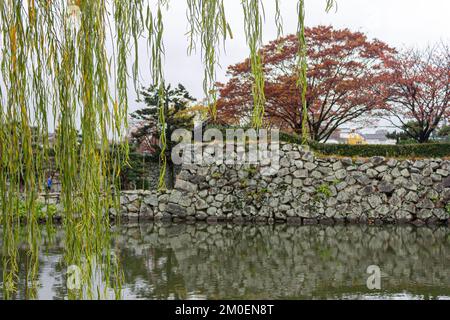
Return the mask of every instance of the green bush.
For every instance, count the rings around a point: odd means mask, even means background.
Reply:
[[[374,156],[397,157],[424,157],[428,158],[437,157],[446,157],[450,156],[450,143],[439,143],[396,145],[356,145],[334,144],[310,143],[311,148],[317,152],[326,155],[334,155],[352,157],[370,157]]]
[[[450,143],[403,144],[399,145],[359,145],[337,144],[327,144],[314,142],[310,141],[309,144],[313,150],[324,155],[333,155],[349,157],[371,157],[375,156],[396,157],[450,157]],[[290,143],[301,144],[301,138],[297,135],[280,132],[280,141]]]
[[[212,124],[208,124],[205,129],[205,131],[209,129],[216,129],[222,132],[224,138],[226,138],[226,130],[229,129],[237,130],[240,129],[245,130],[252,129],[251,127],[247,126],[236,126],[228,125]],[[297,144],[302,144],[302,138],[295,134],[291,134],[279,131],[279,140],[283,142]],[[270,135],[268,138],[270,139]]]
[[[136,152],[130,152],[129,155],[128,164],[122,167],[120,175],[120,182],[122,190],[129,190],[138,189],[149,190],[153,187],[148,179],[149,173],[153,170],[159,170],[159,164],[157,160],[154,155],[148,155],[140,154]]]
[[[288,143],[297,144],[302,144],[302,140],[301,137],[296,134],[290,134],[282,132],[280,132],[279,137],[280,141]]]
[[[336,144],[326,144],[311,141],[308,143],[312,150],[324,155],[332,155],[348,157],[369,157],[378,156],[407,158],[418,157],[424,157],[428,158],[433,157],[450,157],[450,143],[440,143],[412,144],[390,145],[358,145]],[[302,140],[300,136],[283,132],[280,132],[279,138],[281,142],[296,144],[301,144]],[[241,127],[214,125],[208,125],[208,128],[215,128],[220,130],[224,133],[226,129],[248,129],[245,127]]]
[[[49,217],[53,217],[57,212],[57,208],[55,204],[47,204],[40,202],[39,201],[36,205],[37,218],[40,219],[45,219]],[[18,214],[19,212],[19,218],[23,219],[28,217],[26,216],[28,216],[25,202],[22,199],[19,203]]]

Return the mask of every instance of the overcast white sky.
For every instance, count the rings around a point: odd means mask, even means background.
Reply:
[[[397,48],[408,46],[424,47],[442,40],[450,42],[450,0],[338,0],[338,12],[333,10],[329,13],[325,13],[325,0],[306,0],[306,21],[308,26],[314,26],[322,24],[364,32],[371,38],[377,38]],[[165,13],[165,36],[164,40],[166,49],[165,72],[167,81],[172,84],[183,83],[195,97],[201,99],[203,95],[202,85],[203,69],[199,52],[195,55],[190,57],[186,56],[187,44],[186,32],[188,25],[186,18],[186,1],[180,0],[171,0],[169,11]],[[248,52],[243,31],[243,18],[240,0],[225,0],[226,11],[234,36],[226,45],[226,52],[221,55],[221,66],[217,75],[219,81],[226,81],[225,73],[228,66],[241,61],[248,56]],[[297,25],[296,0],[281,0],[285,34],[296,32]],[[266,22],[264,28],[264,43],[276,38],[276,29],[274,21],[274,0],[263,0],[266,11]],[[146,85],[150,83],[148,72],[148,61],[145,61],[146,51],[142,49],[140,65],[142,76],[142,82]],[[131,111],[136,109],[137,105],[130,99],[130,107]]]

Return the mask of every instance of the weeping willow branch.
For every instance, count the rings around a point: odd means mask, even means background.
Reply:
[[[165,190],[166,188],[167,150],[167,126],[165,118],[166,111],[165,108],[165,85],[163,69],[164,45],[163,41],[164,29],[162,9],[163,6],[168,6],[169,2],[168,0],[158,0],[156,17],[153,17],[150,7],[147,8],[147,15],[146,24],[148,32],[148,43],[151,48],[151,71],[153,83],[158,88],[158,116],[159,136],[161,148],[160,153],[160,174],[158,186],[158,190]]]
[[[31,280],[37,276],[39,232],[37,226],[39,212],[38,199],[45,187],[45,179],[49,175],[50,149],[55,151],[55,163],[62,185],[61,195],[66,233],[65,263],[83,266],[86,291],[69,293],[70,298],[107,296],[107,287],[113,287],[117,298],[120,294],[121,276],[119,262],[109,250],[101,250],[110,246],[108,211],[113,206],[118,207],[118,179],[121,169],[128,157],[128,147],[125,137],[127,127],[129,80],[133,81],[135,90],[139,92],[139,39],[146,36],[151,54],[150,68],[153,84],[159,88],[159,127],[161,148],[159,190],[166,189],[165,178],[167,159],[167,138],[165,83],[163,68],[164,48],[163,37],[164,33],[163,12],[169,5],[169,0],[153,0],[157,5],[153,7],[147,0],[63,0],[57,1],[25,0],[2,0],[0,5],[0,219],[3,226],[3,276],[6,296],[13,294],[16,289],[18,269],[17,254],[19,226],[25,219],[28,223],[28,254],[31,265],[28,276]],[[225,14],[224,0],[187,0],[190,44],[188,51],[193,52],[199,39],[204,65],[203,89],[208,101],[212,118],[216,119],[216,74],[221,43],[233,35]],[[251,71],[254,81],[252,90],[254,105],[252,124],[257,129],[263,125],[265,100],[263,63],[260,52],[264,19],[264,8],[261,0],[241,0],[244,16],[246,41],[250,50]],[[307,106],[306,102],[307,72],[304,0],[298,1],[299,70],[299,85],[302,91],[303,139],[307,139]],[[98,270],[98,266],[105,266],[103,275],[106,285],[100,295],[100,288],[90,280]],[[279,37],[284,32],[279,0],[275,1],[275,21]],[[51,146],[48,134],[52,127],[55,131],[55,142]],[[326,11],[335,5],[335,0],[326,0]],[[47,220],[53,217],[47,211]]]
[[[298,3],[298,31],[297,29],[299,46],[298,51],[298,66],[299,74],[297,84],[301,90],[302,116],[302,143],[306,145],[308,138],[308,114],[306,97],[307,91],[307,51],[305,35],[305,7],[304,0],[299,0]]]
[[[242,5],[244,14],[246,39],[250,50],[250,56],[251,72],[254,80],[252,88],[254,107],[252,118],[252,126],[256,129],[261,128],[263,122],[265,101],[264,86],[265,82],[264,77],[262,58],[259,51],[262,43],[262,28],[264,17],[264,10],[262,2],[259,0],[242,0]]]
[[[197,38],[200,38],[202,59],[204,64],[204,71],[203,90],[207,100],[211,117],[215,122],[217,113],[216,105],[217,103],[217,91],[215,87],[216,79],[216,67],[219,63],[219,58],[220,42],[225,42],[229,35],[232,39],[231,29],[226,19],[224,4],[223,0],[187,0],[188,11],[187,15],[190,26],[188,34],[190,41],[188,52],[190,55],[196,48],[197,42]]]
[[[298,29],[297,31],[299,47],[298,50],[298,67],[299,73],[298,77],[297,84],[300,88],[301,92],[301,98],[302,108],[301,112],[302,130],[302,143],[307,144],[309,136],[308,121],[307,89],[307,71],[308,67],[307,62],[307,46],[305,34],[305,0],[299,0],[297,8],[298,18]],[[326,10],[327,12],[332,9],[334,5],[337,5],[335,0],[326,0]]]
[[[275,24],[277,28],[277,37],[279,38],[283,33],[283,20],[280,7],[280,1],[282,0],[275,0]]]
[[[337,0],[326,0],[326,12],[329,12],[334,6],[336,9],[337,12],[338,6]]]
[[[61,180],[66,232],[66,263],[80,265],[84,261],[103,260],[102,248],[107,248],[108,219],[105,213],[110,206],[117,175],[123,155],[110,153],[110,137],[123,137],[127,116],[127,57],[130,45],[129,34],[137,44],[140,27],[133,22],[140,13],[138,2],[116,1],[113,8],[115,16],[120,18],[115,32],[122,35],[118,41],[117,99],[112,99],[113,93],[110,87],[110,58],[106,51],[107,1],[90,1],[84,0],[64,2],[7,0],[0,3],[1,72],[0,77],[0,168],[1,216],[4,232],[4,269],[5,289],[9,294],[14,292],[17,279],[17,233],[23,220],[27,220],[29,260],[31,264],[27,278],[31,282],[36,275],[39,233],[36,227],[39,213],[37,203],[39,191],[43,191],[44,177],[50,173],[44,171],[44,165],[49,163],[48,151],[50,147],[48,137],[49,123],[53,122],[56,131],[55,160]],[[87,298],[98,292],[98,288],[90,288]],[[78,7],[79,16],[74,15],[70,10]],[[47,221],[53,219],[48,212]]]

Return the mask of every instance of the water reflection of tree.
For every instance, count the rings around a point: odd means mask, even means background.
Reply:
[[[137,228],[122,226],[115,242],[115,250],[119,255],[123,267],[126,298],[167,299],[184,299],[196,296],[212,299],[257,299],[274,298],[293,299],[359,297],[374,294],[365,287],[367,265],[379,264],[385,277],[382,282],[384,296],[391,296],[405,291],[414,296],[430,299],[440,296],[450,296],[449,270],[450,248],[449,244],[450,228],[375,227],[321,226],[311,227],[269,226],[192,226],[180,225],[167,227],[150,225]],[[51,283],[42,283],[51,293],[53,298],[62,299],[67,296],[65,276],[65,266],[62,256],[64,248],[63,235],[59,235],[54,242],[47,242],[47,237],[43,237],[39,259],[41,267],[40,280],[47,281],[51,278]],[[22,246],[19,251],[19,291],[14,298],[25,299],[33,294],[25,290],[27,264],[26,257],[26,247]]]
[[[35,231],[39,233],[39,251],[38,255],[39,273],[36,279],[29,279],[29,272],[32,266],[30,258],[25,225],[19,230],[19,242],[17,250],[17,254],[19,270],[17,276],[18,280],[17,287],[18,290],[9,298],[16,300],[26,300],[43,298],[38,295],[41,288],[46,285],[44,282],[44,271],[49,271],[49,276],[55,280],[51,290],[53,297],[45,297],[61,300],[67,295],[67,290],[63,284],[65,284],[64,271],[63,267],[60,261],[63,250],[61,229],[50,225],[42,225]],[[0,283],[3,283],[3,265],[0,263]],[[4,259],[3,250],[0,250],[0,261]],[[1,241],[2,233],[0,228],[0,248],[2,248],[2,243]],[[0,299],[4,299],[3,292],[0,290]]]
[[[431,298],[438,296],[449,296],[449,284],[444,280],[448,272],[443,266],[449,257],[449,248],[446,241],[450,229],[444,228],[439,229],[400,227],[356,227],[339,226],[327,227],[253,226],[183,226],[159,227],[141,232],[140,246],[149,246],[138,258],[130,256],[141,265],[134,275],[126,279],[126,283],[133,283],[134,293],[141,297],[162,299],[191,297],[194,293],[210,299],[239,298],[254,299],[277,298],[291,299],[306,298],[335,298],[352,296],[358,297],[374,294],[364,286],[367,279],[366,268],[372,264],[378,264],[387,277],[382,280],[386,290],[381,293],[391,296],[406,291],[413,295]],[[135,285],[143,277],[147,279],[149,288]],[[155,235],[151,241],[143,240],[148,233]]]
[[[30,293],[26,285],[27,281],[26,277],[27,275],[27,256],[26,251],[23,247],[18,250],[17,259],[19,267],[18,274],[17,273],[18,280],[17,287],[22,289],[15,292],[10,293],[10,299],[15,300],[19,299],[22,300],[28,300]],[[0,265],[0,282],[3,286],[4,281],[3,280],[3,267],[4,266]],[[0,250],[0,261],[4,260],[3,250]],[[0,298],[4,299],[6,294],[2,291],[0,294]]]
[[[149,248],[144,251],[142,255],[137,255],[129,248],[123,248],[121,252],[121,258],[123,263],[126,267],[124,269],[125,283],[132,284],[130,288],[135,296],[140,298],[153,299],[186,299],[187,295],[186,291],[185,282],[183,276],[179,271],[179,265],[174,252],[172,248]],[[140,281],[144,281],[146,286],[139,286]]]

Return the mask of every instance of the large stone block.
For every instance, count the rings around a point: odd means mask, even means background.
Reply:
[[[169,213],[174,216],[186,216],[187,214],[187,209],[179,205],[171,203],[169,203],[166,209],[167,213]]]
[[[190,182],[179,179],[178,178],[175,185],[175,189],[181,190],[189,192],[196,192],[198,188],[198,186],[197,185]]]

